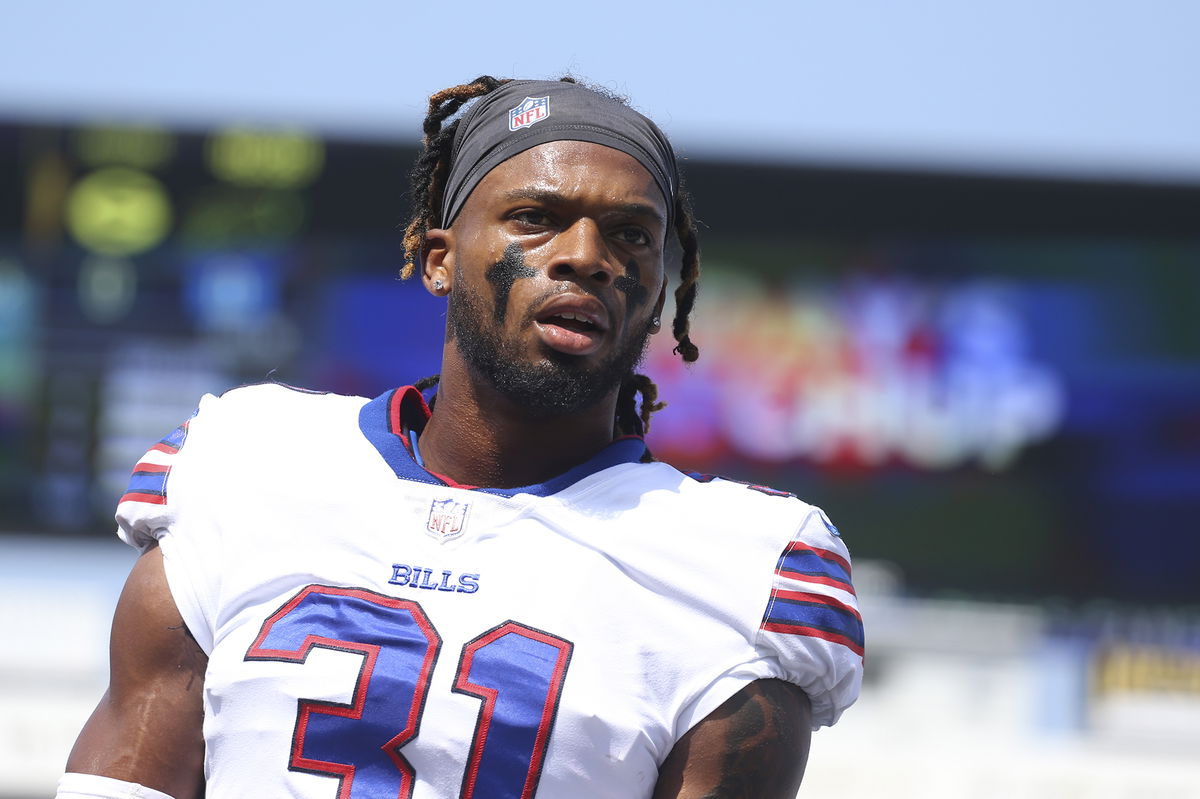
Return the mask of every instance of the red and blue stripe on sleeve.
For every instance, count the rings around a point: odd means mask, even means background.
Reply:
[[[171,467],[170,458],[178,453],[186,441],[189,422],[184,422],[150,449],[141,461],[134,466],[127,488],[118,502],[134,501],[148,504],[163,505],[167,504],[167,483]]]
[[[773,591],[761,624],[761,629],[768,632],[814,637],[844,646],[861,657],[864,653],[864,635],[861,617],[856,607],[849,560],[838,553],[797,539],[788,544],[777,563]]]

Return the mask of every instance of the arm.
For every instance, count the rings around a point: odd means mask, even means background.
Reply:
[[[192,799],[203,794],[202,684],[208,659],[188,632],[169,592],[160,551],[155,545],[138,559],[125,585],[115,613],[110,644],[110,685],[83,729],[69,757],[66,771],[104,776],[144,785],[179,799]]]
[[[653,799],[794,799],[800,785],[808,755],[811,733],[811,709],[809,699],[798,686],[776,679],[765,679],[751,683],[698,723],[678,741],[661,767]]]

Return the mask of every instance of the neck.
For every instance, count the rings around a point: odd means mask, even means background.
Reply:
[[[473,378],[463,363],[453,356],[444,360],[435,409],[420,438],[421,452],[428,470],[467,485],[507,488],[541,483],[588,460],[613,441],[617,390],[594,406],[576,414],[549,417],[536,415],[493,388]]]

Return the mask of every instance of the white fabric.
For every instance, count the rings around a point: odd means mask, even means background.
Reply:
[[[155,504],[129,498],[118,506],[119,535],[135,547],[159,540],[171,591],[187,625],[210,659],[205,684],[207,798],[248,795],[326,798],[337,796],[338,778],[319,759],[321,725],[331,724],[328,742],[370,733],[374,752],[406,726],[420,728],[399,749],[401,766],[359,766],[354,781],[376,780],[390,793],[405,761],[415,774],[412,799],[460,796],[466,759],[486,703],[464,687],[466,645],[509,620],[573,644],[557,704],[545,711],[552,724],[537,784],[537,799],[650,797],[660,764],[683,733],[753,679],[776,676],[799,684],[812,699],[815,725],[830,725],[857,696],[863,658],[835,641],[761,629],[768,602],[797,579],[776,574],[781,554],[792,540],[849,558],[844,546],[820,511],[792,497],[769,496],[730,481],[699,482],[662,463],[626,463],[596,472],[552,496],[503,496],[400,479],[357,426],[363,398],[300,393],[270,384],[205,398],[179,453],[151,450],[145,460],[170,468],[165,501]],[[417,605],[441,641],[426,677],[423,704],[406,718],[389,717],[369,704],[361,721],[311,713],[306,742],[293,745],[301,699],[346,705],[397,668],[384,657],[403,650],[383,644],[379,657],[327,640],[349,635],[349,617],[397,599]],[[271,617],[276,631],[301,618],[288,601],[309,602],[316,595],[335,604],[311,632],[326,637],[300,661],[256,641]],[[436,504],[447,499],[466,509],[457,536],[441,540],[430,532]],[[835,585],[800,586],[853,606],[853,594]],[[491,689],[510,672],[483,667],[475,681]],[[383,614],[415,629],[410,603]],[[485,742],[510,741],[497,715]],[[387,697],[404,696],[409,687],[388,682]],[[483,642],[474,664],[502,645]],[[417,665],[411,641],[403,662]],[[331,593],[347,588],[368,600]]]
[[[60,778],[55,799],[173,799],[168,794],[137,784],[102,776],[68,772]]]

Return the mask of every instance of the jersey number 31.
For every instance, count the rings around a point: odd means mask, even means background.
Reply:
[[[299,699],[289,767],[298,771],[338,778],[338,799],[409,798],[416,774],[399,749],[419,734],[422,711],[442,639],[418,603],[361,589],[310,585],[268,618],[246,654],[246,661],[304,662],[314,647],[360,654],[362,662],[350,703]],[[460,799],[531,799],[536,789],[572,650],[571,642],[510,620],[464,644],[452,690],[482,700],[466,764]]]

